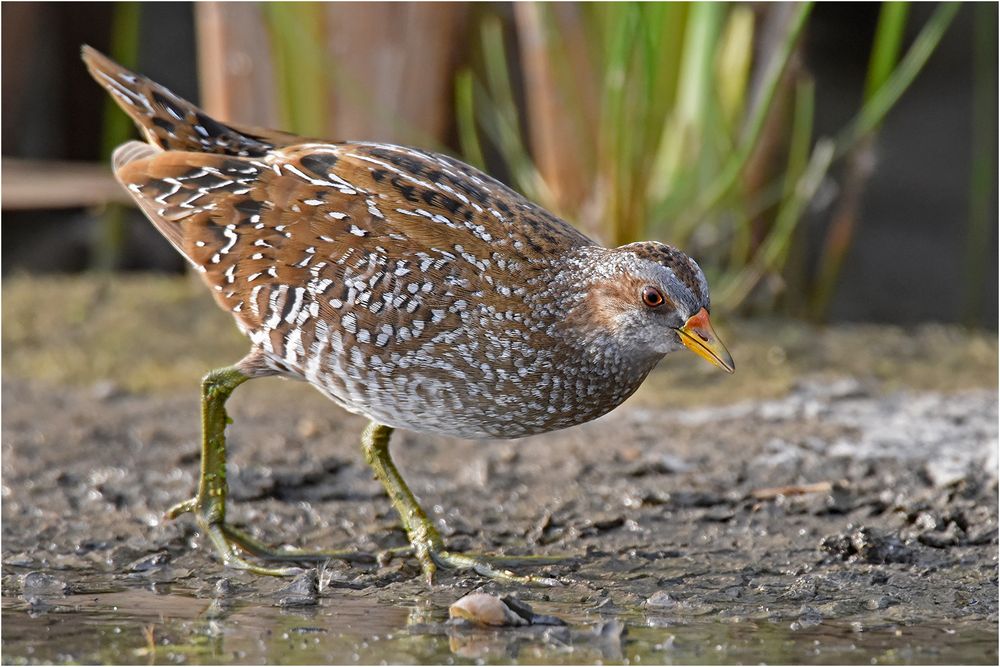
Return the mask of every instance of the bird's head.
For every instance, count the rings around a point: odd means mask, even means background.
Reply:
[[[661,356],[684,346],[729,374],[734,371],[734,363],[730,354],[715,332],[709,318],[710,302],[708,286],[703,272],[694,260],[675,248],[659,242],[639,242],[612,249],[602,264],[609,270],[592,280],[587,299],[593,323],[602,328],[620,346],[643,356]]]

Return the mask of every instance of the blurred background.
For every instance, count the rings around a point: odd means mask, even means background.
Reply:
[[[951,322],[997,327],[997,4],[877,3],[761,4],[309,3],[205,3],[4,3],[2,7],[3,274],[185,270],[182,261],[130,205],[110,174],[106,156],[136,130],[83,70],[79,46],[88,43],[200,104],[215,118],[284,129],[322,138],[380,140],[447,152],[484,169],[608,245],[652,237],[680,246],[696,257],[709,275],[716,309],[747,315],[789,315],[814,321]]]

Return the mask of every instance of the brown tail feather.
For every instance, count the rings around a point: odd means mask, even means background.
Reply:
[[[214,120],[194,105],[172,93],[164,87],[143,76],[128,70],[91,47],[83,45],[82,58],[93,78],[109,92],[118,104],[135,122],[150,143],[162,149],[222,154],[236,156],[260,156],[277,146],[301,142],[301,138],[279,132],[249,128],[237,128]]]

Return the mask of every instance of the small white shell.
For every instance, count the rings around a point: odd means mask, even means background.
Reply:
[[[459,619],[487,626],[517,626],[526,625],[527,621],[515,613],[498,597],[482,593],[472,593],[458,600],[449,607],[449,616],[453,619]]]

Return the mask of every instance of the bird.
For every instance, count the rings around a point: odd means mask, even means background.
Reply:
[[[471,572],[502,582],[553,585],[551,577],[516,574],[497,556],[451,552],[392,462],[388,445],[394,429],[471,439],[522,438],[579,425],[608,413],[634,393],[660,359],[684,347],[731,374],[735,364],[711,324],[709,285],[697,261],[669,244],[649,240],[608,249],[487,174],[452,157],[420,149],[370,141],[326,141],[216,120],[189,102],[85,45],[81,55],[90,73],[137,126],[143,138],[119,145],[110,159],[114,175],[148,219],[193,268],[250,343],[249,353],[235,364],[208,372],[201,382],[201,470],[196,494],[166,511],[170,520],[190,512],[224,566],[277,577],[302,571],[291,564],[360,556],[356,552],[273,548],[226,521],[226,400],[245,381],[270,375],[303,380],[344,409],[370,420],[361,437],[362,452],[398,514],[424,578],[432,584],[438,567]]]

